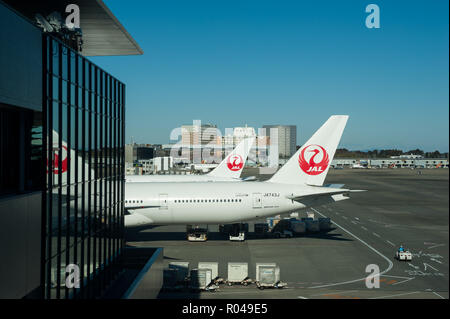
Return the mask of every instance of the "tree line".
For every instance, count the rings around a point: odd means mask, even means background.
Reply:
[[[360,157],[369,158],[388,158],[392,156],[409,155],[411,154],[416,155],[421,155],[425,158],[448,158],[448,152],[442,153],[437,150],[433,152],[425,152],[419,149],[410,150],[405,152],[403,150],[395,149],[383,149],[379,150],[377,149],[365,151],[358,151],[360,150],[351,151],[345,148],[340,148],[342,149],[337,149],[335,154],[335,158],[362,158]]]

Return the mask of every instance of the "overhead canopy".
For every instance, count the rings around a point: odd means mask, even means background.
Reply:
[[[138,55],[143,54],[143,51],[105,4],[102,0],[49,0],[45,1],[27,0],[2,0],[7,4],[33,21],[36,13],[46,16],[55,11],[59,12],[64,20],[66,16],[65,9],[68,4],[77,4],[80,9],[80,25],[83,36],[83,45],[81,54],[88,56],[134,55]]]

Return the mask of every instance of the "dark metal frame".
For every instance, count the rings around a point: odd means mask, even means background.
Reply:
[[[41,280],[42,295],[46,298],[75,298],[98,297],[114,277],[124,246],[123,234],[124,230],[124,145],[125,85],[91,62],[51,36],[43,34],[43,111],[44,115],[43,132],[43,166],[48,173],[45,180],[42,204],[42,251]],[[68,263],[80,265],[80,289],[70,289],[61,285],[65,280],[60,273]],[[67,147],[67,171],[64,178],[62,173],[55,174],[54,145],[57,145],[58,167],[60,173],[63,163],[63,139]],[[52,284],[52,267],[56,269],[56,279]],[[53,130],[58,131],[58,141],[53,141]],[[70,158],[72,148],[76,155]]]

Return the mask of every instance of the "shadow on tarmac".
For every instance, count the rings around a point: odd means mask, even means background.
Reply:
[[[185,232],[144,232],[137,229],[127,230],[126,235],[126,240],[134,242],[159,241],[185,241],[187,240]],[[343,241],[354,241],[351,239],[344,238],[342,234],[338,233],[330,233],[337,228],[333,228],[326,232],[307,233],[293,237],[296,238],[300,238],[304,237],[309,238],[314,238],[326,240]],[[275,238],[272,233],[268,233],[264,236],[249,232],[246,237],[246,240],[250,241],[257,240],[265,240],[274,239],[282,241],[290,239],[284,238]],[[208,232],[208,241],[225,241],[229,239],[226,234],[218,232]]]

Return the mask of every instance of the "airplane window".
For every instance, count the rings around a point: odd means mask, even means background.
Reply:
[[[189,201],[192,203],[192,200]]]

